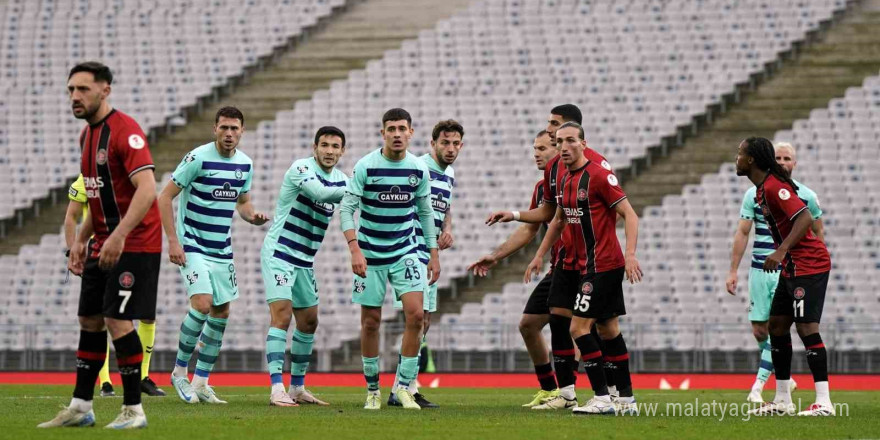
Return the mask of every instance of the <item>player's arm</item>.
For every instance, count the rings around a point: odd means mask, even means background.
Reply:
[[[627,199],[622,199],[614,205],[615,212],[624,218],[624,228],[626,240],[625,253],[625,269],[627,279],[632,283],[640,282],[643,274],[636,256],[638,233],[638,216]]]
[[[360,196],[347,191],[341,200],[340,213],[341,228],[349,249],[351,257],[352,271],[357,275],[363,278],[366,278],[367,262],[359,246],[354,224],[354,214],[360,204]]]
[[[766,258],[762,269],[766,272],[776,271],[787,253],[794,246],[803,238],[812,226],[813,218],[808,211],[808,207],[797,197],[793,197],[789,196],[784,199],[779,195],[785,190],[781,189],[778,193],[775,191],[767,191],[766,196],[768,201],[777,204],[790,219],[792,226],[789,234],[771,255]]]
[[[440,273],[439,254],[437,239],[437,232],[434,223],[433,210],[430,200],[430,188],[427,183],[428,179],[422,179],[422,183],[427,189],[423,195],[416,197],[416,210],[427,247],[430,253],[430,259],[427,267],[429,280],[429,285],[433,285],[439,278]],[[424,174],[427,175],[427,170]]]
[[[825,243],[824,234],[824,226],[823,222],[820,217],[813,221],[811,228],[812,231],[821,242]]]
[[[261,212],[256,211],[251,201],[250,193],[248,192],[240,195],[237,200],[236,209],[243,220],[253,225],[259,226],[265,224],[269,219],[267,215]]]
[[[534,223],[523,223],[517,227],[511,235],[497,248],[489,254],[483,256],[477,261],[468,266],[467,271],[473,271],[474,275],[482,276],[486,276],[489,270],[500,261],[527,245],[531,241],[533,240],[540,228],[540,224]]]
[[[158,198],[157,202],[160,213],[161,222],[167,238],[169,246],[169,260],[173,263],[183,267],[186,263],[186,259],[185,254],[179,241],[174,220],[172,201],[177,197],[182,190],[173,179],[166,184]]]
[[[813,219],[813,223],[811,227],[811,230],[821,242],[825,243],[824,234],[824,225],[821,219],[823,212],[819,204],[818,196],[813,191],[809,191],[809,196],[806,200],[806,204],[811,216]]]
[[[556,214],[548,227],[548,229],[533,259],[527,267],[524,278],[525,283],[530,282],[533,275],[537,275],[543,266],[543,257],[549,252],[559,239],[564,225],[564,212],[561,207],[556,207]]]
[[[726,287],[729,294],[735,295],[738,281],[738,269],[746,248],[750,231],[752,227],[753,220],[741,218],[738,223],[737,227],[734,234],[729,273],[726,282]]]
[[[339,203],[342,199],[345,193],[346,187],[325,187],[316,177],[309,177],[304,179],[300,182],[299,187],[306,196],[313,200],[324,203]]]
[[[487,219],[485,223],[489,226],[499,222],[504,223],[516,220],[525,223],[543,223],[551,221],[554,216],[556,208],[556,203],[543,203],[542,205],[534,209],[522,212],[516,211],[497,211],[492,213]]]
[[[64,225],[64,233],[66,245],[66,249],[72,249],[76,236],[76,229],[79,218],[82,214],[82,210],[83,204],[74,200],[70,200],[65,214]]]
[[[438,250],[444,250],[451,247],[454,241],[452,234],[452,211],[450,206],[447,210],[446,215],[443,222],[441,226],[441,231],[437,239],[438,245]]]
[[[104,270],[109,270],[116,266],[124,248],[124,242],[129,233],[141,222],[156,199],[156,187],[154,174],[152,168],[143,168],[128,177],[136,189],[126,213],[117,226],[104,243],[100,252],[99,267]]]
[[[68,270],[78,276],[82,274],[86,257],[86,248],[89,238],[94,234],[94,227],[91,220],[91,212],[86,214],[79,231],[76,235],[76,237],[70,251],[70,255],[68,261]]]

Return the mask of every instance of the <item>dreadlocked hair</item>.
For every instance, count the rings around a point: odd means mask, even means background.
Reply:
[[[798,187],[791,178],[789,174],[781,165],[776,162],[775,155],[775,150],[771,141],[762,137],[750,137],[745,140],[747,145],[746,152],[754,159],[756,164],[761,170],[765,170],[779,179],[787,183],[797,192]]]

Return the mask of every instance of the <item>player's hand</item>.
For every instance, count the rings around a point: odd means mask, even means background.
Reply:
[[[124,249],[125,242],[125,238],[118,234],[111,233],[109,237],[105,241],[99,252],[99,260],[98,265],[101,270],[108,271],[114,268],[118,262]]]
[[[179,241],[175,241],[173,242],[169,242],[169,260],[173,263],[179,266],[184,267],[186,264],[186,258],[185,253]]]
[[[252,219],[251,219],[250,223],[257,226],[260,226],[268,222],[270,219],[265,213],[259,212],[255,212]]]
[[[500,222],[503,223],[513,221],[513,213],[509,211],[498,211],[492,213],[485,222],[487,226],[492,226],[492,225]]]
[[[445,231],[440,233],[437,242],[439,250],[444,250],[452,247],[453,243],[453,235]]]
[[[629,255],[625,257],[625,271],[627,280],[632,284],[640,282],[643,276],[643,273],[641,269],[638,261],[635,255]]]
[[[524,277],[524,283],[529,283],[534,275],[536,278],[540,273],[543,266],[543,258],[535,257],[531,261],[526,269]]]
[[[777,271],[783,260],[786,253],[778,249],[771,254],[772,255],[767,256],[764,262],[763,267],[764,272],[773,272]]]
[[[352,272],[362,278],[366,278],[367,264],[366,260],[362,252],[359,249],[352,252],[351,256]]]
[[[68,263],[68,270],[76,276],[81,276],[83,272],[86,250],[86,245],[78,241],[75,241],[70,251]]]
[[[497,259],[493,256],[491,254],[487,254],[478,260],[467,267],[467,272],[473,271],[473,275],[484,277],[488,274],[489,270],[497,264]]]
[[[428,285],[433,285],[438,281],[440,274],[441,269],[440,267],[439,258],[435,256],[432,256],[429,261],[427,268],[427,272],[429,281]]]
[[[727,292],[731,295],[735,296],[738,282],[738,276],[736,272],[732,271],[728,275],[726,282],[726,286]]]

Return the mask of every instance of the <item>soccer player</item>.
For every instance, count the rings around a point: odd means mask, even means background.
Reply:
[[[88,200],[82,175],[81,173],[69,188],[68,195],[70,201],[65,215],[64,226],[64,232],[66,245],[65,256],[69,257],[76,235],[77,224],[86,218],[88,211]],[[143,355],[143,361],[141,367],[141,393],[153,396],[166,396],[165,392],[157,386],[149,377],[149,366],[155,338],[155,320],[141,320],[137,328],[138,335],[142,343]],[[99,380],[101,384],[100,396],[104,397],[115,396],[109,372],[109,346],[108,344],[104,363],[99,372]]]
[[[442,120],[433,127],[430,152],[419,157],[427,166],[430,176],[431,200],[434,216],[434,224],[439,234],[437,242],[439,250],[447,249],[453,245],[452,229],[451,198],[455,176],[452,166],[463,146],[464,129],[456,120]],[[426,340],[431,321],[431,314],[437,310],[437,297],[438,285],[435,283],[427,288],[423,302],[424,312],[424,325],[419,357],[427,344]],[[417,380],[409,384],[409,389],[418,405],[423,408],[435,408],[439,406],[427,400],[418,390]],[[427,266],[430,257],[421,228],[416,224],[416,232],[419,238],[419,261]],[[391,406],[401,406],[394,391],[398,386],[394,383],[387,403]],[[403,306],[401,302],[395,298],[394,307],[400,310]]]
[[[335,167],[345,150],[345,135],[340,129],[332,126],[324,126],[316,131],[312,157],[296,160],[285,174],[276,208],[275,220],[264,240],[261,255],[261,268],[271,320],[266,340],[266,354],[271,383],[270,405],[287,407],[307,403],[325,406],[329,404],[313,396],[304,386],[318,321],[318,290],[313,268],[314,258],[320,247],[337,203],[342,200],[348,178]],[[296,322],[291,344],[291,376],[289,392],[285,392],[282,376],[286,347],[287,332],[292,315]]]
[[[386,285],[390,281],[396,300],[401,299],[406,323],[400,350],[401,358],[397,372],[397,399],[405,409],[421,409],[407,387],[417,379],[420,338],[424,320],[423,292],[438,279],[440,271],[435,225],[430,199],[430,173],[424,162],[406,151],[413,133],[411,116],[404,109],[392,108],[383,115],[381,135],[384,139],[384,146],[363,157],[355,165],[353,175],[347,186],[340,211],[343,232],[351,253],[352,268],[354,273],[353,302],[361,305],[361,347],[364,371],[368,392],[364,409],[377,410],[382,406],[379,385],[379,329]],[[420,224],[430,256],[427,267],[419,260],[416,221]],[[353,214],[360,208],[359,231],[355,232]]]
[[[777,250],[765,257],[762,269],[766,272],[776,272],[781,264],[782,270],[770,308],[769,327],[772,359],[777,383],[776,395],[773,402],[767,402],[749,413],[757,415],[767,415],[791,413],[795,411],[790,392],[790,376],[792,353],[790,329],[793,322],[806,349],[806,358],[815,383],[816,401],[798,415],[826,416],[835,414],[829,395],[826,349],[819,332],[819,327],[831,264],[830,257],[826,247],[810,230],[813,220],[806,205],[798,196],[798,185],[792,181],[787,172],[775,159],[773,144],[765,138],[751,137],[739,144],[736,160],[737,176],[747,176],[756,186],[756,201],[767,223]]]
[[[547,301],[550,292],[552,276],[552,266],[556,263],[556,246],[551,255],[551,271],[546,274],[535,288],[527,300],[519,325],[519,329],[534,367],[540,388],[531,401],[522,406],[532,408],[560,395],[542,330],[549,322],[549,309]],[[489,270],[502,260],[527,245],[537,234],[540,227],[540,223],[523,223],[493,252],[484,256],[469,266],[467,270],[478,276],[486,276]],[[533,147],[535,164],[539,170],[544,171],[548,162],[559,154],[548,130],[542,130],[536,136]],[[544,179],[540,179],[534,188],[529,209],[535,209],[544,203],[543,190]]]
[[[132,320],[155,320],[156,296],[162,245],[160,220],[155,201],[156,192],[153,162],[143,131],[131,117],[111,107],[108,101],[113,75],[108,67],[98,62],[86,62],[74,66],[69,73],[67,88],[74,116],[88,122],[79,139],[82,153],[81,171],[90,210],[72,245],[68,265],[71,272],[82,277],[78,313],[81,331],[77,355],[77,377],[72,402],[51,420],[37,427],[90,426],[96,424],[92,405],[96,378],[106,358],[108,329],[114,345],[124,392],[122,410],[118,417],[105,427],[116,429],[144,428],[147,421],[141,402],[141,369],[143,350]]]
[[[171,377],[172,384],[181,400],[188,403],[204,402],[218,404],[225,404],[208,384],[208,377],[218,357],[230,311],[230,302],[239,297],[231,241],[231,227],[233,214],[236,209],[241,218],[251,224],[259,226],[269,221],[266,215],[255,210],[251,202],[250,191],[253,173],[252,159],[237,148],[244,129],[244,116],[236,107],[223,107],[215,114],[214,141],[198,147],[186,154],[159,196],[159,206],[165,231],[168,238],[170,262],[178,265],[190,300],[190,308],[181,325],[177,357]],[[188,379],[187,368],[197,342],[200,348],[192,384]],[[176,225],[171,201],[183,191],[178,206],[178,216]]]
[[[747,399],[751,403],[763,403],[762,390],[772,371],[773,366],[770,348],[768,323],[770,312],[770,307],[779,279],[779,271],[763,272],[763,266],[766,256],[771,254],[775,248],[772,236],[763,214],[755,202],[756,187],[751,187],[745,193],[741,209],[741,218],[734,236],[730,270],[726,283],[728,294],[736,295],[738,268],[746,247],[750,229],[755,223],[755,233],[748,289],[750,301],[748,316],[752,324],[753,334],[761,350],[761,360],[757,376]],[[797,195],[808,206],[813,222],[811,229],[820,241],[824,241],[823,235],[822,214],[816,194],[801,183],[793,179],[791,180],[798,186]],[[791,144],[780,142],[775,147],[775,157],[777,162],[791,175],[797,163],[795,151]],[[793,391],[797,386],[792,378],[790,383]]]

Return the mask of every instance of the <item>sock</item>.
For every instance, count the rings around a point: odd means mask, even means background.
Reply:
[[[398,388],[408,388],[412,382],[414,382],[418,373],[418,356],[413,357],[401,356],[401,361],[398,368],[397,376]]]
[[[267,334],[266,341],[266,359],[270,376],[270,380],[273,388],[279,383],[283,390],[283,380],[282,375],[285,356],[287,331],[273,327],[270,327]]]
[[[559,388],[563,388],[575,383],[575,378],[574,369],[577,364],[575,359],[574,346],[570,334],[570,330],[571,318],[565,317],[560,315],[550,314],[549,323],[551,330],[551,343],[554,367]]]
[[[144,414],[142,404],[137,404],[135,405],[124,405],[129,409],[130,409],[134,411],[138,414],[142,415]]]
[[[197,382],[201,384],[203,379],[205,383],[217,360],[222,343],[223,336],[228,320],[224,318],[208,317],[199,339],[200,349],[194,375],[194,382],[196,377],[201,379]]]
[[[590,334],[586,334],[577,338],[575,342],[580,350],[586,373],[596,396],[606,396],[609,394],[605,380],[605,376],[602,361],[602,353],[599,349],[596,339]]]
[[[399,385],[399,372],[402,359],[402,355],[398,353],[398,359],[397,368],[395,372],[395,378],[393,384],[391,388],[391,394],[395,394],[397,389]]]
[[[75,397],[73,397],[68,407],[76,409],[80,412],[87,412],[93,409],[93,401],[88,399],[88,401]]]
[[[830,402],[827,391],[828,385],[827,351],[819,333],[803,336],[802,341],[806,349],[806,353],[807,362],[813,376],[814,384],[824,383],[825,393],[825,398]],[[820,402],[819,397],[819,389],[817,386],[816,390],[817,398],[817,402]]]
[[[776,394],[773,401],[780,403],[790,403],[792,402],[790,390],[790,379],[776,379]]]
[[[84,401],[91,401],[94,396],[95,383],[107,355],[107,331],[93,332],[89,332],[81,330],[77,353],[76,383],[73,396]]]
[[[151,358],[153,350],[155,338],[155,323],[147,324],[149,323],[140,322],[137,329],[138,335],[142,344],[143,356],[143,362],[141,368],[142,380],[147,377],[148,377]]]
[[[777,380],[789,380],[790,376],[792,355],[791,337],[789,333],[779,336],[770,336],[772,361],[774,367]]]
[[[621,332],[614,338],[610,340],[604,341],[606,348],[604,359],[606,360],[606,366],[610,363],[611,369],[620,397],[632,397],[632,387],[629,366],[629,356],[626,344]],[[604,367],[605,376],[607,377],[609,369]]]
[[[207,319],[207,315],[200,313],[194,309],[190,308],[181,325],[179,336],[179,346],[175,365],[174,374],[178,376],[187,376],[187,368],[200,334]]]
[[[576,398],[575,385],[574,384],[564,387],[560,388],[559,392],[560,396],[568,400],[575,400]]]
[[[771,346],[769,338],[768,339],[759,343],[759,346],[761,350],[761,358],[756,379],[758,381],[763,385],[768,379],[773,370],[773,363],[771,351]]]
[[[313,348],[314,338],[314,334],[304,333],[295,329],[292,336],[291,355],[291,386],[304,386],[304,379],[308,369],[309,363]]]
[[[139,405],[141,402],[141,366],[143,359],[143,349],[140,340],[136,331],[132,331],[127,334],[113,341],[116,352],[117,363],[119,370],[124,391],[123,405]]]
[[[99,372],[99,381],[101,385],[108,383],[112,384],[109,373],[109,356],[110,344],[106,344],[107,346],[105,360]]]
[[[426,335],[423,335],[420,347],[418,356],[419,360],[419,372],[421,373],[427,371],[429,353],[428,352],[428,348],[426,340]]]
[[[818,382],[815,382],[816,399],[815,402],[827,406],[831,406],[830,394],[828,381],[822,381]]]
[[[616,384],[614,370],[614,365],[603,355],[603,369],[605,376],[607,385],[610,389],[616,387]],[[591,333],[597,341],[599,349],[604,353],[607,354],[606,346],[606,342],[602,340],[598,332],[598,327],[594,324],[591,329]],[[575,376],[577,373],[577,367],[575,367]]]
[[[379,365],[378,367],[379,356],[375,357],[362,357],[364,376],[367,383],[367,390],[373,392],[379,390]]]
[[[552,367],[551,363],[540,365],[535,365],[534,370],[542,390],[547,391],[552,391],[557,389],[557,385],[555,376]]]

